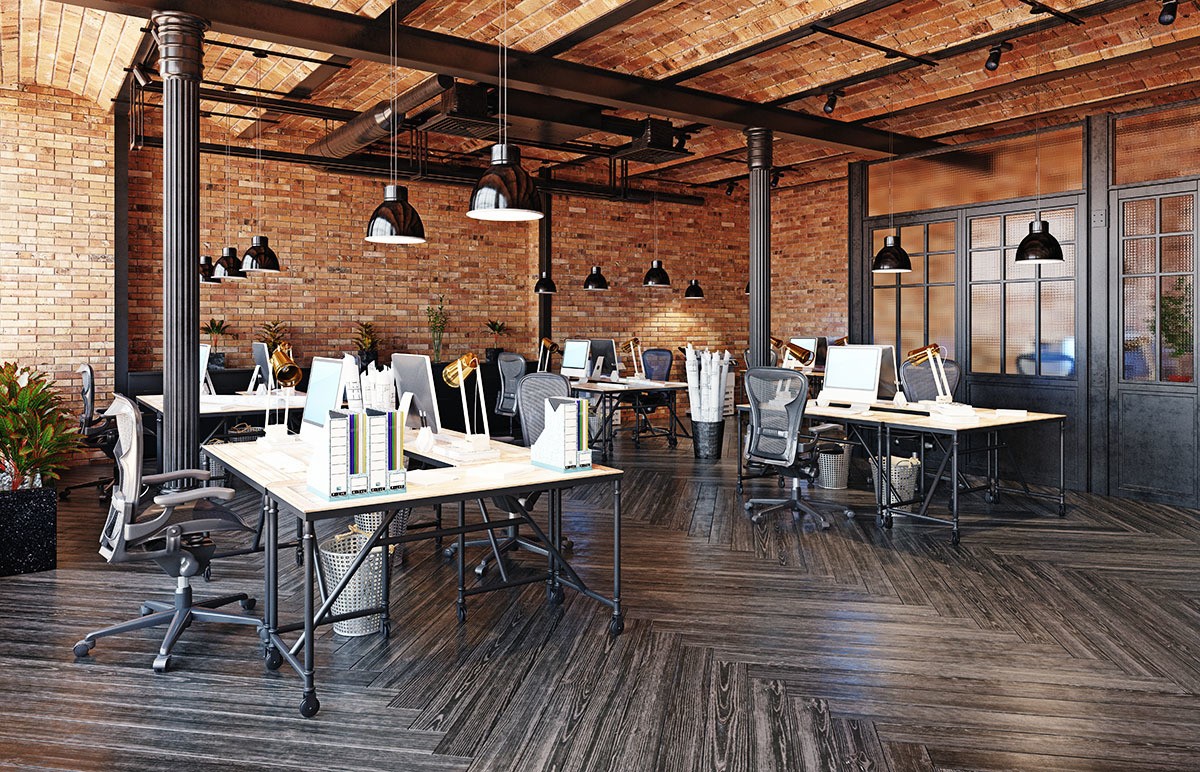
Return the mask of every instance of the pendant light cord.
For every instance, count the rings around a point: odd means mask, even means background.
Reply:
[[[888,163],[889,171],[889,230],[894,231],[894,211],[893,190],[894,168],[895,159],[894,156],[894,135],[889,126],[888,132],[889,146],[889,159]],[[892,98],[889,92],[887,104],[887,110],[890,117],[891,113]]]
[[[508,144],[508,132],[506,119],[508,102],[508,68],[507,45],[508,23],[508,0],[502,0],[502,25],[499,50],[498,73],[499,88],[498,107],[498,137],[501,144]]]
[[[392,127],[390,169],[390,182],[393,186],[398,184],[398,163],[397,159],[399,118],[396,114],[396,107],[398,84],[398,77],[396,72],[397,48],[399,17],[394,3],[390,11],[392,19],[389,29],[389,56],[390,68]]]

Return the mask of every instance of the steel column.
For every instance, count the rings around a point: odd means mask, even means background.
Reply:
[[[553,197],[544,191],[540,194],[543,216],[538,225],[539,247],[538,264],[538,277],[544,272],[553,279],[552,250],[553,246],[552,229],[552,205]],[[537,298],[538,306],[538,338],[553,338],[553,294],[538,294]],[[543,174],[540,181],[544,183],[548,178]]]
[[[166,472],[198,467],[199,392],[201,376],[199,369],[199,203],[200,113],[199,91],[202,68],[202,41],[207,22],[192,15],[174,12],[160,12],[152,15],[160,50],[159,67],[163,83],[163,364],[164,416],[162,469]]]
[[[745,131],[748,152],[750,225],[749,254],[750,305],[749,312],[749,367],[769,365],[771,265],[770,260],[770,234],[771,226],[770,203],[770,176],[772,168],[773,134],[769,128],[750,128]]]

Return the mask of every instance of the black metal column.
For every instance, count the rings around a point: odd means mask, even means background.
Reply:
[[[209,23],[197,17],[176,12],[157,12],[152,17],[160,50],[159,67],[163,83],[163,378],[164,400],[162,448],[164,472],[198,467],[199,394],[201,375],[199,368],[199,215],[200,193],[199,169],[200,147],[199,99],[203,34]]]
[[[539,250],[538,275],[545,273],[553,279],[552,250],[552,196],[548,193],[542,193],[541,198],[543,217],[539,222],[538,234],[539,238],[538,246]],[[538,294],[538,338],[553,338],[552,318],[553,314],[553,294]]]
[[[870,273],[864,256],[868,254],[865,238],[864,224],[866,217],[867,187],[869,171],[864,161],[848,164],[848,216],[847,220],[848,266],[848,305],[847,314],[849,339],[854,342],[862,342],[872,339],[866,331],[871,329],[870,306]]]
[[[113,354],[114,392],[128,394],[129,338],[128,267],[128,231],[129,145],[130,137],[129,122],[130,106],[127,99],[117,99],[113,110],[114,130],[113,164],[114,178],[113,204],[114,226],[113,242],[114,252],[113,297]],[[123,88],[121,94],[126,97],[132,92],[129,88]],[[109,395],[97,395],[99,399],[107,399]]]
[[[750,304],[749,311],[749,367],[770,365],[770,282],[771,278],[770,247],[771,218],[770,213],[770,177],[772,166],[773,135],[770,129],[750,128],[745,130],[748,151],[750,224],[749,257]]]

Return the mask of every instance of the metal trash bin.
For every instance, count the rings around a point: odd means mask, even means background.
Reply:
[[[376,512],[360,513],[355,515],[351,530],[369,537],[378,529],[386,512],[381,510]],[[404,536],[407,531],[413,508],[403,508],[398,510],[395,516],[389,524],[387,536],[392,537]],[[389,557],[396,552],[398,546],[402,548],[402,545],[390,545],[389,550]],[[400,554],[404,554],[402,549]]]
[[[367,608],[380,606],[383,599],[383,547],[373,549],[332,606],[332,614],[350,613]],[[319,557],[327,588],[337,587],[349,570],[356,555],[369,540],[369,536],[352,530],[337,535],[321,544],[319,550]],[[367,616],[335,622],[333,626],[336,634],[352,637],[381,632],[384,614],[375,614]]]
[[[921,465],[915,454],[910,458],[891,456],[891,485],[889,505],[914,499],[918,480],[921,473]],[[873,488],[878,492],[880,484],[880,475],[876,462],[871,460]]]
[[[819,473],[815,483],[819,487],[829,489],[847,489],[852,455],[850,451],[850,446],[842,443],[822,443],[818,448],[818,467]]]
[[[698,459],[720,459],[722,454],[723,439],[725,420],[711,422],[703,421],[696,421],[693,417],[691,421],[694,455]]]

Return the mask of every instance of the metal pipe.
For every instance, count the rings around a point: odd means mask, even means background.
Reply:
[[[308,154],[332,158],[344,158],[392,134],[403,120],[407,112],[438,96],[454,85],[454,78],[442,75],[432,75],[402,94],[381,102],[310,145],[307,149]]]
[[[773,133],[769,128],[746,129],[749,176],[750,231],[749,278],[750,286],[749,367],[767,366],[770,362],[769,349],[770,325],[770,281],[771,277],[770,246],[771,217],[770,212],[770,176],[773,160]]]

